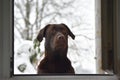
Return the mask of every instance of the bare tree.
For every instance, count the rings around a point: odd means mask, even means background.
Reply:
[[[24,1],[26,0],[21,0],[19,1],[15,0],[14,4],[15,4],[16,9],[15,10],[15,27],[18,31],[23,39],[30,40],[32,40],[33,36],[36,32],[37,31],[40,29],[41,25],[44,21],[46,19],[48,19],[48,21],[46,21],[46,24],[51,22],[52,21],[56,22],[55,21],[55,17],[60,16],[67,15],[62,13],[62,12],[59,11],[62,9],[69,8],[73,2],[75,0],[71,0],[67,2],[62,2],[64,1],[60,2],[63,4],[58,4],[60,3],[55,1],[57,0],[28,0]],[[24,25],[20,23],[20,21],[18,19],[19,16],[17,16],[17,14],[16,10],[18,10],[20,14],[18,14],[21,16],[21,20],[23,20],[24,24]],[[53,10],[53,11],[49,9],[52,8]],[[35,32],[34,30],[35,28]],[[31,19],[32,18],[34,19]]]

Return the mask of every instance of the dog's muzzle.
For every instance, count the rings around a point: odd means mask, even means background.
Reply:
[[[65,36],[66,35],[61,34],[63,33],[58,32],[55,36],[53,41],[54,47],[55,49],[60,50],[58,49],[63,49],[67,48],[67,40]]]
[[[56,41],[59,42],[60,42],[60,43],[65,41],[65,36],[61,33],[59,32],[56,36]]]

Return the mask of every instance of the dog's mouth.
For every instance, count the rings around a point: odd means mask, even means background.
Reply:
[[[61,41],[56,41],[54,50],[61,51],[66,49],[67,48],[67,44],[65,40]]]
[[[68,45],[64,42],[60,42],[56,44],[56,48],[59,49],[63,49],[67,47],[66,45]]]

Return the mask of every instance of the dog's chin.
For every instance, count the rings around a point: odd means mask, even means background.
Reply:
[[[55,48],[56,51],[63,51],[67,49],[67,46],[64,44],[58,44],[60,45],[56,45]]]

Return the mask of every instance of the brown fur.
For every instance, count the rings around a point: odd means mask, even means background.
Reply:
[[[67,57],[68,43],[68,35],[72,37],[73,40],[75,37],[74,35],[70,30],[65,24],[49,24],[42,29],[40,31],[37,37],[37,38],[40,42],[44,39],[42,38],[45,37],[45,56],[43,60],[42,60],[38,66],[38,74],[42,74],[45,73],[45,74],[50,73],[62,73],[73,74],[75,73],[70,61]]]

